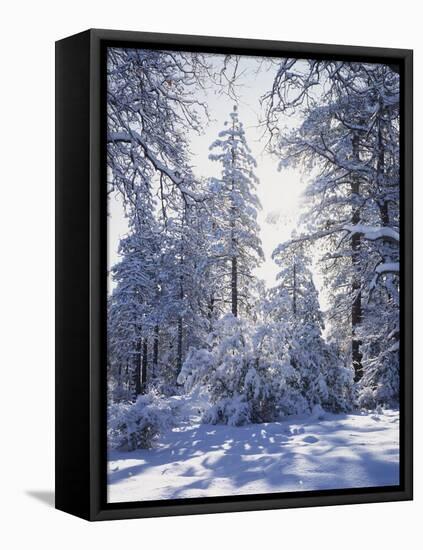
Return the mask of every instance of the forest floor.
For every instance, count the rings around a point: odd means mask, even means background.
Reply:
[[[328,414],[289,417],[279,422],[248,425],[240,427],[201,424],[198,409],[194,406],[183,416],[179,426],[161,436],[153,449],[130,452],[110,451],[108,459],[108,502],[115,502],[237,495],[393,485],[399,484],[399,411],[386,410],[381,413]],[[180,404],[186,413],[186,403]]]

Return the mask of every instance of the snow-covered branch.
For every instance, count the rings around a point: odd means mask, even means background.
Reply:
[[[372,241],[378,240],[382,239],[388,241],[392,241],[398,244],[400,239],[399,233],[392,228],[383,226],[382,227],[361,225],[344,225],[341,229],[348,232],[352,235],[358,235],[367,240]]]

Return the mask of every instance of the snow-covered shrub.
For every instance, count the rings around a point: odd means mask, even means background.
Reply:
[[[157,393],[151,391],[147,394],[139,395],[135,403],[127,402],[114,403],[109,407],[108,414],[108,439],[111,446],[117,449],[130,451],[141,448],[150,448],[155,440],[163,431],[172,427],[173,423],[173,412],[172,408],[166,400],[160,397]]]
[[[231,426],[240,426],[251,422],[251,411],[249,403],[246,400],[245,396],[239,395],[234,397],[228,397],[220,399],[211,407],[207,410],[203,416],[203,420],[205,423],[216,424],[227,424]]]
[[[216,323],[214,331],[210,338],[210,349],[190,350],[179,377],[179,382],[184,384],[187,392],[198,386],[206,386],[213,406],[204,414],[204,422],[240,425],[250,422],[256,423],[274,421],[282,414],[303,411],[305,405],[300,393],[295,389],[293,381],[298,377],[289,360],[288,345],[284,337],[283,325],[264,324],[253,327],[246,321],[229,314]]]
[[[363,347],[363,376],[358,385],[358,401],[360,407],[373,409],[378,405],[390,407],[398,407],[400,388],[399,363],[399,348],[398,341],[390,334],[386,334],[385,339],[381,342],[373,342]]]
[[[310,410],[317,404],[321,405],[327,400],[329,391],[327,381],[325,377],[325,344],[319,332],[314,325],[299,320],[294,322],[289,333],[290,349],[290,361],[298,376],[298,390],[306,401]]]
[[[375,410],[378,406],[387,407],[398,407],[399,391],[399,370],[396,364],[381,364],[378,369],[378,380],[376,384],[368,384],[368,377],[366,376],[360,381],[358,391],[358,404],[360,408]]]
[[[184,386],[186,392],[191,392],[193,388],[200,384],[207,384],[209,376],[212,372],[215,359],[215,355],[207,349],[200,349],[190,348],[179,375],[178,378],[178,383]]]
[[[370,410],[374,410],[376,406],[376,400],[372,389],[368,387],[363,387],[359,393],[358,400],[358,405],[361,409]]]
[[[322,402],[322,406],[327,410],[335,413],[351,411],[355,405],[354,371],[351,365],[347,366],[343,364],[339,353],[334,344],[330,343],[326,345],[323,370],[327,388],[327,394],[325,398]]]

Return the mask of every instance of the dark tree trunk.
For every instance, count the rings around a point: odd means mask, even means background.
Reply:
[[[123,384],[122,383],[122,367],[121,363],[119,363],[118,370],[118,380],[117,382],[119,389],[122,389]]]
[[[236,207],[234,203],[233,197],[235,185],[235,182],[232,176],[231,189],[231,208],[230,212],[231,220],[231,246],[232,250],[231,269],[231,299],[232,313],[236,318],[238,315],[238,266],[236,245],[237,245],[235,234],[235,229]],[[232,169],[234,169],[235,163],[235,150],[232,145],[231,154]],[[233,130],[235,130],[235,124],[233,120]]]
[[[377,172],[377,176],[379,189],[384,186],[385,160],[382,125],[380,120],[378,130],[378,147]],[[379,205],[381,221],[383,226],[389,226],[389,210],[388,201],[382,201],[380,205]]]
[[[380,212],[380,216],[382,225],[386,227],[388,227],[390,223],[389,216],[389,208],[388,203],[387,201],[383,201],[379,208]],[[383,241],[385,243],[387,242],[384,238]]]
[[[231,281],[231,294],[232,310],[232,314],[237,318],[238,312],[238,281],[237,256],[232,258]]]
[[[176,362],[177,372],[179,374],[181,370],[182,366],[183,344],[183,319],[181,315],[179,315],[177,323],[177,358]],[[183,277],[181,274],[180,281],[180,306],[182,309],[184,294]],[[181,257],[181,264],[183,263],[183,259]]]
[[[378,137],[378,143],[379,151],[377,163],[377,174],[379,189],[383,187],[384,183],[385,167],[385,150],[383,140],[383,135],[381,122],[379,122]],[[390,227],[389,201],[384,200],[379,203],[379,210],[381,225],[385,227]],[[383,261],[387,263],[391,261],[394,254],[394,246],[386,239],[382,239],[383,251]],[[387,287],[386,291],[390,299],[392,298],[392,294]]]
[[[293,269],[293,315],[296,316],[297,310],[297,292],[296,273],[296,264],[294,260]]]
[[[177,369],[177,373],[179,374],[181,370],[182,366],[182,361],[183,339],[183,322],[182,317],[178,317],[178,324],[177,331],[178,329],[177,340],[177,359],[176,363]]]
[[[179,314],[177,322],[177,355],[176,362],[177,374],[178,376],[182,368],[183,350],[183,316]],[[180,268],[179,287],[179,291],[180,309],[183,309],[184,293],[184,268],[183,270],[184,262],[184,243],[182,240],[181,245],[180,254]],[[184,211],[184,217],[182,221],[182,225],[184,225],[186,218],[187,213],[186,210],[186,205]]]
[[[128,399],[131,393],[131,389],[132,381],[130,375],[129,363],[128,359],[126,363],[125,374],[125,379],[124,383],[126,388],[127,397]]]
[[[353,299],[351,313],[352,347],[352,363],[355,374],[354,378],[356,382],[360,380],[362,376],[362,364],[361,341],[357,335],[358,329],[362,320],[362,302],[361,289],[360,260],[361,238],[359,234],[354,234],[351,239],[352,257],[352,265],[353,269],[352,286]],[[358,203],[360,188],[359,178],[354,174],[351,186],[351,194],[354,201]],[[360,209],[358,204],[353,204],[352,225],[360,224]],[[354,160],[359,160],[359,140],[358,135],[354,135],[352,144]]]
[[[208,306],[208,318],[211,319],[213,318],[214,309],[214,305],[215,299],[213,294],[212,294],[209,299]]]
[[[211,331],[212,329],[213,320],[214,312],[214,305],[215,299],[213,293],[209,298],[207,306],[208,310],[207,315],[209,322],[209,327]]]
[[[153,352],[153,377],[156,377],[158,373],[158,367],[159,345],[159,326],[157,323],[154,328]]]
[[[142,368],[141,342],[140,338],[136,346],[135,364],[134,373],[133,378],[134,376],[134,393],[133,400],[134,402],[140,393],[141,395],[142,387],[142,382],[141,378]]]
[[[141,380],[140,379],[141,387],[141,393],[145,393],[147,384],[147,380],[148,358],[148,345],[147,338],[143,338],[142,351],[142,359]]]

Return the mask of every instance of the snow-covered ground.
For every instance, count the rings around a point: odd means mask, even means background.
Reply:
[[[280,422],[233,427],[201,424],[194,411],[180,426],[161,436],[154,449],[129,452],[109,451],[108,474],[108,501],[115,502],[236,495],[393,485],[399,484],[399,415],[397,411],[386,411],[382,413],[332,414],[292,417]]]

